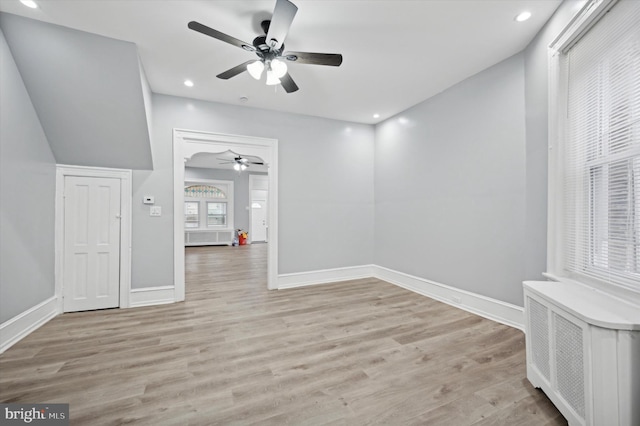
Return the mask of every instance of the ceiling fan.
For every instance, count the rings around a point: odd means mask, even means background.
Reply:
[[[245,42],[194,21],[188,22],[188,28],[256,54],[258,59],[250,60],[217,75],[221,79],[229,79],[247,70],[256,79],[260,79],[264,70],[266,70],[266,85],[281,85],[287,93],[292,93],[299,89],[287,70],[286,62],[295,62],[305,64],[339,66],[342,62],[342,54],[335,54],[285,51],[284,42],[298,8],[290,0],[277,0],[271,20],[262,21],[261,26],[266,35],[256,37],[251,44]]]
[[[250,161],[249,158],[260,160],[259,157],[247,156],[244,157],[230,150],[226,152],[229,152],[235,155],[234,159],[225,158],[217,158],[220,160],[219,164],[233,164],[234,170],[239,171],[245,170],[251,165],[264,165],[264,162],[260,161]]]

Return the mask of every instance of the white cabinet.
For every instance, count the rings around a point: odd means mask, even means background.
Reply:
[[[524,282],[527,368],[527,378],[536,387],[541,388],[566,418],[570,425],[603,425],[640,426],[640,307],[591,288],[577,284],[554,282]]]

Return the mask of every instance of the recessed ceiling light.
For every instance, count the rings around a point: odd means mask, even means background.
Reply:
[[[38,5],[34,2],[36,1],[30,0],[20,0],[22,4],[30,8],[34,9],[38,7]]]
[[[523,11],[515,17],[515,20],[518,22],[523,22],[527,20],[532,16],[531,12],[527,11]]]
[[[373,113],[373,118],[379,118],[380,116],[380,114],[376,113],[374,115]]]
[[[194,85],[193,81],[187,79],[187,80],[184,81],[184,85],[188,87],[193,87]]]
[[[239,98],[240,102],[244,103],[248,102],[249,98],[247,96],[243,96]]]

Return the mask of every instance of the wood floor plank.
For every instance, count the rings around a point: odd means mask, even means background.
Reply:
[[[69,403],[73,425],[363,425],[367,424],[492,425],[563,425],[567,423],[542,392],[533,388],[525,378],[524,336],[521,332],[372,278],[288,290],[268,291],[266,279],[267,244],[234,247],[191,247],[186,250],[186,301],[181,303],[124,310],[117,309],[65,314],[55,318],[0,356],[0,402]]]

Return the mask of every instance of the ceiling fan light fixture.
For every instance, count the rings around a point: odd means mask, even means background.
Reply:
[[[263,62],[259,60],[256,61],[251,63],[247,65],[247,70],[252,77],[257,80],[259,80],[260,79],[265,66]]]
[[[271,68],[275,75],[278,79],[282,78],[287,72],[287,66],[284,62],[277,59],[273,59],[271,62]]]
[[[236,162],[233,166],[233,169],[237,171],[240,171],[241,169],[240,164]]]
[[[267,70],[266,86],[267,85],[277,85],[281,83],[275,72],[272,70]]]
[[[241,170],[246,170],[248,166],[244,164],[241,164],[240,167]]]

